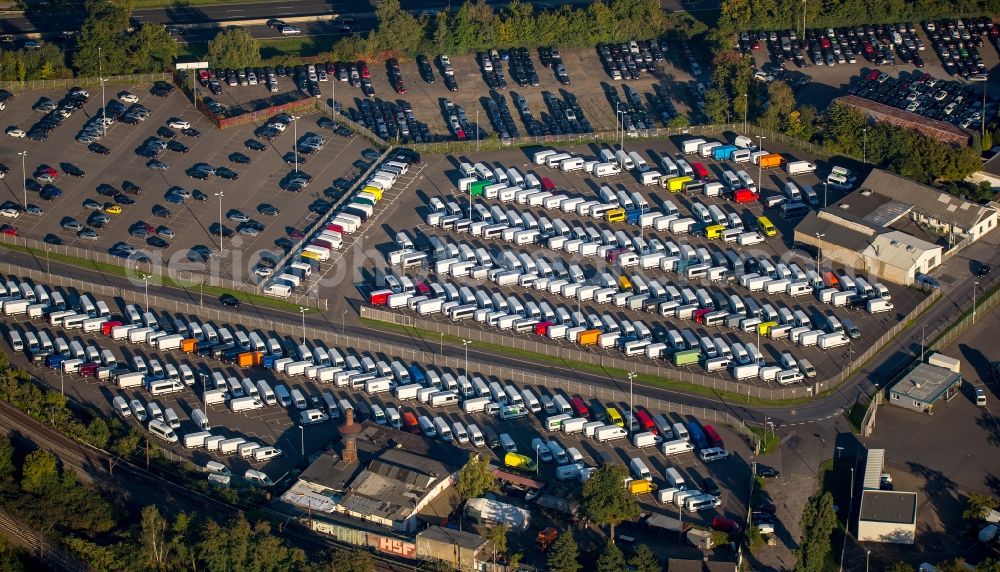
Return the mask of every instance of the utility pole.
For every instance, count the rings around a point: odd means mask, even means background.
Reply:
[[[467,377],[471,377],[469,373],[468,362],[468,347],[472,340],[463,339],[462,341],[465,352],[465,373]]]
[[[303,307],[298,308],[302,318],[302,343],[305,344],[306,340],[305,313],[307,309]]]
[[[107,125],[105,121],[106,117],[105,111],[106,107],[105,90],[105,79],[103,75],[102,52],[101,54],[102,47],[98,45],[99,79],[101,83],[102,97],[101,122],[103,135],[106,140],[107,135],[106,130]]]
[[[759,160],[758,163],[758,179],[757,183],[758,187],[758,193],[763,190],[762,183],[762,166]],[[758,142],[758,151],[762,151],[762,140],[768,138],[765,136],[757,134],[756,138]]]
[[[476,133],[477,149],[477,153],[480,149],[481,142],[479,120],[480,122],[480,112],[478,109],[476,112]]]
[[[867,163],[866,157],[867,137],[867,126],[866,126],[864,127],[863,128],[863,163]]]
[[[300,118],[297,116],[292,116],[293,130],[293,147],[294,165],[294,169],[295,173],[298,173],[298,155],[297,144],[298,140],[297,135],[297,120]]]
[[[744,92],[744,131],[743,129],[744,135],[747,133],[748,104],[748,94]]]
[[[817,239],[817,243],[816,245],[817,249],[817,253],[816,264],[817,272],[819,272],[821,264],[821,244],[822,240],[825,236],[825,233],[820,233],[816,232],[815,235]]]
[[[635,416],[634,399],[633,392],[633,381],[637,374],[635,371],[627,373],[629,384],[629,404],[630,416],[631,414],[634,420]],[[631,422],[629,429],[631,432]]]
[[[973,290],[973,295],[972,318],[972,323],[975,324],[977,307],[976,306],[976,296],[978,288],[979,282],[975,280]]]
[[[27,150],[18,153],[22,158],[22,186],[24,201],[23,206],[26,210],[28,205],[27,201],[26,184],[26,162]]]

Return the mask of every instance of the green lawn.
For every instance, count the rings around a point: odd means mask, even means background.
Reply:
[[[119,277],[128,277],[129,275],[125,268],[110,264],[92,261],[55,253],[47,253],[23,246],[8,244],[0,244],[4,248],[33,255],[39,258],[46,258],[50,260]],[[204,286],[198,289],[199,293],[213,297],[218,297],[224,294],[232,294],[247,303],[276,310],[298,314],[301,305],[256,294],[237,291],[215,286]],[[194,291],[195,287],[188,284],[175,281],[163,275],[160,280],[163,287]],[[319,312],[314,308],[307,308],[308,313]]]
[[[259,40],[261,57],[265,61],[273,58],[285,56],[310,57],[322,54],[331,50],[333,42],[332,38],[321,36],[299,36],[279,39]]]
[[[640,373],[635,380],[646,384],[727,401],[743,403],[759,406],[780,406],[795,405],[809,402],[814,398],[806,397],[784,400],[769,400],[715,389],[695,384]],[[471,342],[472,347],[496,353],[554,365],[578,371],[583,371],[618,379],[626,380],[629,372],[620,369],[600,366],[600,365],[561,359],[550,355],[512,348],[500,345],[481,342]],[[360,319],[362,324],[375,328],[400,332],[423,340],[432,346],[443,340],[452,345],[461,345],[461,338],[441,334],[427,330],[368,319]],[[832,389],[819,395],[824,396]]]
[[[780,439],[773,430],[765,430],[765,428],[751,427],[751,431],[756,435],[761,444],[760,449],[758,454],[763,455],[774,451],[780,444]]]

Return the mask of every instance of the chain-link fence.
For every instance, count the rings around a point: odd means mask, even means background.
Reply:
[[[58,89],[67,90],[73,87],[95,87],[100,88],[101,82],[99,77],[77,77],[69,78],[38,80],[12,81],[0,81],[0,88],[13,92],[50,89]],[[104,78],[106,86],[145,84],[151,84],[157,81],[172,81],[172,74],[165,72],[154,73],[110,76]]]
[[[980,319],[1000,301],[1000,288],[995,288],[990,292],[975,301],[975,307],[965,314],[961,319],[954,323],[936,339],[932,343],[928,345],[928,349],[935,350],[940,350],[947,347],[970,327],[974,324],[977,319]]]
[[[745,132],[742,123],[696,125],[682,128],[655,128],[624,133],[626,146],[644,140],[661,140],[676,136],[711,137],[719,137],[727,133],[738,133],[759,141],[762,147],[766,147],[769,143],[777,143],[806,153],[813,157],[829,160],[830,153],[823,147],[770,130],[749,124]],[[606,131],[592,133],[537,136],[526,136],[506,139],[488,138],[478,141],[474,140],[408,144],[407,147],[429,154],[446,154],[495,151],[513,147],[521,147],[535,145],[576,145],[590,143],[617,143],[621,141],[621,131]]]
[[[141,283],[144,275],[150,275],[152,284],[163,284],[169,282],[196,288],[200,285],[220,288],[247,293],[258,294],[258,285],[251,283],[242,283],[205,272],[185,271],[171,268],[151,255],[148,261],[134,256],[124,258],[114,255],[106,251],[63,244],[57,245],[22,237],[0,234],[0,243],[23,248],[46,264],[47,271],[50,261],[66,262],[75,266],[86,267],[100,271],[100,265],[114,266],[123,269],[128,277]],[[66,257],[77,260],[68,260],[62,257]],[[93,264],[87,265],[81,263],[89,262]]]
[[[562,360],[586,364],[603,368],[650,375],[660,378],[699,386],[717,392],[724,392],[773,402],[815,396],[833,389],[878,353],[903,330],[911,326],[910,321],[932,305],[940,295],[936,292],[923,300],[904,318],[883,334],[863,352],[854,355],[851,362],[838,376],[814,382],[807,386],[775,388],[744,382],[738,382],[702,374],[683,369],[667,368],[632,360],[608,356],[599,351],[591,352],[580,349],[561,347],[538,340],[535,336],[513,337],[481,329],[423,319],[393,311],[365,306],[360,307],[360,317],[410,327],[469,340],[496,345]]]

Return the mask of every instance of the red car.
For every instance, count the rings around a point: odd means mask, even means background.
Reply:
[[[357,66],[359,73],[361,77],[366,79],[370,79],[370,72],[367,65],[364,61],[358,61]]]
[[[730,533],[739,531],[739,525],[735,520],[717,515],[712,518],[711,528],[720,531]]]
[[[880,70],[874,69],[868,73],[866,77],[866,80],[871,81],[876,81],[880,74]]]
[[[304,234],[301,230],[294,229],[289,232],[289,237],[293,239],[294,240],[299,240],[303,238],[304,238]]]
[[[5,225],[0,226],[0,234],[12,236],[18,236],[18,232],[17,227],[7,224],[3,224]]]

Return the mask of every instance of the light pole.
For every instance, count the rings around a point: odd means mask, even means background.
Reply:
[[[828,194],[828,185],[827,181],[824,180],[823,184],[824,188],[824,208],[827,208],[828,204],[827,198]]]
[[[479,121],[480,119],[480,112],[478,109],[476,112],[476,133],[477,151],[479,151],[481,142]]]
[[[347,310],[344,310],[342,314],[342,334],[346,334],[346,325],[345,327],[346,316]]]
[[[635,418],[634,400],[633,393],[633,381],[637,374],[634,371],[627,374],[629,382],[629,411],[633,418]],[[629,428],[631,431],[631,422]]]
[[[51,251],[51,248],[47,247],[46,250],[46,256],[47,274],[50,274],[50,264],[49,255]]]
[[[143,274],[142,277],[144,283],[145,299],[145,306],[147,311],[149,311],[148,294],[148,283],[151,276],[147,274]]]
[[[839,459],[841,455],[841,453],[844,448],[843,446],[838,446],[836,447],[837,455],[837,459]]]
[[[443,356],[443,333],[440,334],[439,347],[439,354]]]
[[[64,368],[60,367],[60,377],[61,395],[65,396],[64,387]]]
[[[106,132],[105,111],[106,107],[105,90],[105,79],[103,76],[102,53],[101,54],[102,47],[98,45],[99,79],[101,83],[102,97],[101,122],[103,135],[106,140]]]
[[[27,150],[18,153],[22,158],[22,186],[24,201],[23,206],[26,210],[27,206],[26,179],[26,162]]]
[[[866,553],[866,572],[869,572],[870,557],[871,551],[872,550],[867,550]]]
[[[815,235],[817,239],[817,243],[816,245],[817,249],[817,253],[816,264],[817,272],[819,272],[821,265],[821,247],[820,245],[822,240],[825,236],[825,233],[821,233],[817,232]]]
[[[748,133],[747,132],[748,105],[748,94],[744,92],[744,134]]]
[[[213,194],[219,198],[219,235],[220,255],[222,255],[224,251],[224,247],[223,218],[222,214],[223,208],[223,202],[224,192],[221,191]]]
[[[306,339],[305,318],[305,314],[307,308],[303,307],[298,308],[302,318],[302,335],[303,345]]]
[[[974,324],[976,320],[976,296],[978,288],[979,282],[975,280],[974,284],[973,293],[972,319],[972,323]]]
[[[863,163],[867,163],[866,157],[866,153],[867,131],[867,127],[863,127]]]
[[[206,423],[207,421],[207,399],[206,395],[207,389],[207,374],[201,372],[200,376],[202,381],[203,391],[203,412],[205,415]]]
[[[293,147],[294,165],[294,169],[295,173],[298,173],[298,159],[297,140],[298,142],[297,133],[297,120],[300,118],[297,116],[292,116],[293,130]]]
[[[762,184],[762,166],[759,160],[758,163],[758,179],[757,183],[758,187],[758,192],[763,191]],[[763,139],[766,139],[766,136],[761,135],[757,134],[756,138],[758,142],[758,151],[763,151],[762,142]]]
[[[921,363],[923,363],[925,358],[926,340],[926,324],[922,325],[921,349]]]
[[[305,457],[304,444],[304,426],[302,425],[297,426],[300,430],[300,444],[301,456]]]
[[[469,373],[468,362],[468,347],[472,340],[463,339],[462,341],[465,352],[465,370],[466,376],[471,377]]]
[[[843,572],[843,565],[844,557],[852,512],[853,512],[853,500],[854,478],[854,466],[851,470],[850,496],[849,509],[845,522],[844,538],[842,546],[839,571]]]

